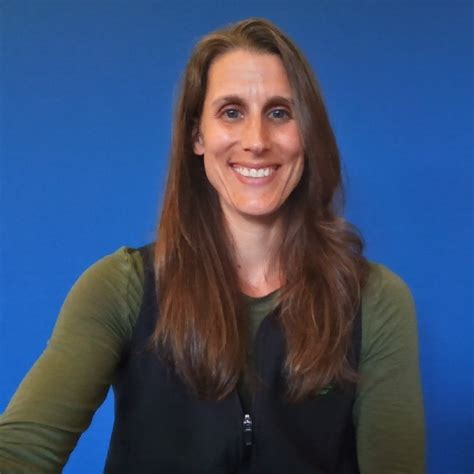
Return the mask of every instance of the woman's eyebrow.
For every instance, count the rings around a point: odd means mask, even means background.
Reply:
[[[219,97],[214,100],[211,105],[214,106],[219,106],[228,103],[238,104],[242,104],[244,103],[243,99],[239,96],[235,94],[230,94],[232,95],[227,95]]]
[[[266,107],[269,107],[279,105],[285,105],[291,107],[295,106],[294,105],[294,101],[291,97],[287,97],[278,95],[277,96],[273,96],[268,99],[265,104]]]
[[[219,97],[214,100],[211,105],[219,107],[220,106],[227,103],[237,104],[241,105],[245,103],[245,100],[240,96],[235,94],[225,95],[226,96]],[[284,104],[285,105],[292,107],[294,106],[294,102],[292,98],[279,95],[275,95],[267,99],[264,106],[267,108],[271,106],[280,105]]]

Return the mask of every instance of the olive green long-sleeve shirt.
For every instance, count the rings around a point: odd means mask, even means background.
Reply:
[[[88,427],[95,412],[103,401],[112,382],[123,350],[131,337],[138,314],[143,293],[143,263],[138,251],[123,247],[90,267],[73,286],[64,303],[52,335],[44,352],[24,379],[0,420],[0,470],[2,474],[60,472],[81,435]],[[353,412],[353,420],[356,430],[358,456],[361,474],[420,474],[424,472],[424,424],[419,372],[416,321],[413,302],[409,290],[400,278],[381,265],[371,263],[371,274],[363,295],[362,316],[362,343],[359,369],[360,377]],[[272,297],[248,298],[249,330],[253,339],[261,320],[273,309]]]

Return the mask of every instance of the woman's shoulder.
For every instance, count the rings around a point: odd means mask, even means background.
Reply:
[[[367,306],[373,307],[374,305],[387,304],[393,304],[412,303],[412,297],[410,289],[404,280],[400,276],[384,265],[373,261],[369,262],[370,269],[368,278],[363,291],[363,300]]]
[[[138,279],[143,279],[143,264],[142,255],[139,248],[137,248],[126,246],[122,246],[109,254],[107,254],[94,263],[84,272],[83,276],[88,275],[86,276],[98,274],[104,276],[108,279],[128,280],[131,276]]]
[[[380,263],[370,262],[370,273],[362,294],[362,346],[364,352],[374,349],[375,345],[393,346],[404,345],[407,340],[411,340],[417,335],[415,305],[411,291],[406,283],[399,275]]]
[[[113,283],[112,289],[122,292],[136,291],[140,292],[143,287],[144,279],[144,265],[142,248],[138,248],[123,246],[104,256],[88,267],[78,280],[78,284],[83,279],[97,283]]]
[[[137,248],[123,246],[104,256],[88,267],[77,280],[64,301],[59,320],[59,327],[62,321],[67,321],[69,325],[71,321],[84,325],[88,321],[97,322],[113,331],[118,336],[123,339],[128,339],[134,328],[143,297],[144,275],[144,268],[142,254]]]
[[[150,246],[138,247],[122,246],[113,252],[103,257],[90,267],[87,271],[97,272],[102,278],[100,279],[105,283],[109,283],[116,290],[121,293],[121,296],[126,298],[132,314],[136,313],[135,309],[139,308],[143,295],[145,273],[144,269],[145,265],[143,249],[150,248]]]

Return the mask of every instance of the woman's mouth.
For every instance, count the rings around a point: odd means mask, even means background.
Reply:
[[[263,178],[271,176],[274,172],[278,166],[273,166],[261,168],[254,168],[246,167],[235,165],[232,166],[235,172],[244,177],[249,178]]]

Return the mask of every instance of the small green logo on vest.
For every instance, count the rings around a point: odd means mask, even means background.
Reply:
[[[331,384],[330,384],[325,387],[322,388],[318,393],[318,395],[325,395],[329,393],[333,389],[333,385]]]

